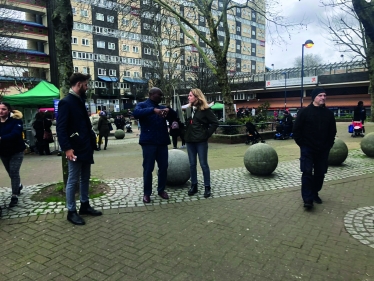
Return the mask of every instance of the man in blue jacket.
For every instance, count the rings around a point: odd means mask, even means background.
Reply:
[[[89,203],[89,198],[88,194],[91,165],[94,163],[93,154],[96,144],[96,140],[88,114],[85,105],[86,93],[90,76],[79,73],[74,73],[70,78],[70,82],[71,88],[68,95],[59,102],[58,107],[58,117],[56,130],[60,147],[65,153],[68,163],[68,177],[66,189],[66,199],[68,211],[67,220],[76,225],[84,225],[85,221],[80,215],[84,214],[95,216],[99,216],[103,213],[92,208]],[[75,187],[80,178],[80,198],[81,206],[78,214],[76,210],[75,195]]]
[[[297,116],[296,120],[293,127],[293,137],[295,141],[300,148],[300,167],[302,174],[302,186],[301,191],[305,209],[309,209],[313,207],[313,202],[321,204],[322,200],[319,196],[319,192],[322,188],[324,178],[328,168],[328,158],[330,150],[333,146],[336,133],[336,124],[333,112],[325,107],[326,95],[325,90],[321,88],[315,88],[312,92],[312,103],[305,108],[301,109]]]
[[[170,121],[177,118],[177,115],[175,111],[167,107],[159,105],[163,96],[161,89],[155,87],[150,89],[149,94],[149,99],[143,102],[138,103],[133,113],[134,118],[139,120],[142,127],[142,131],[140,135],[139,142],[142,148],[143,154],[143,170],[144,192],[143,203],[151,203],[150,195],[152,194],[152,173],[154,169],[155,161],[158,163],[158,186],[157,190],[160,197],[164,199],[169,199],[169,195],[165,192],[168,164],[168,146],[171,142],[169,137],[167,124],[165,119]]]

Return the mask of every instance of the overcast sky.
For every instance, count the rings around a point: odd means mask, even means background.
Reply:
[[[300,57],[302,53],[302,45],[306,40],[311,39],[315,44],[311,49],[304,48],[304,56],[307,54],[318,54],[322,56],[325,64],[326,63],[342,62],[341,53],[333,48],[331,42],[325,39],[328,34],[324,31],[319,22],[318,18],[326,18],[325,13],[325,9],[319,2],[319,0],[279,0],[282,5],[278,7],[288,19],[294,22],[300,22],[303,17],[308,24],[307,29],[299,30],[291,35],[291,39],[287,34],[283,34],[283,38],[288,41],[288,45],[276,44],[271,44],[269,38],[267,38],[265,60],[266,66],[271,67],[273,63],[275,69],[288,68],[293,67],[295,58]]]

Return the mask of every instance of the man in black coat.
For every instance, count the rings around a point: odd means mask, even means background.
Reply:
[[[103,214],[99,211],[97,211],[90,206],[88,194],[91,166],[94,162],[93,158],[93,154],[96,144],[96,140],[88,114],[85,106],[86,92],[88,88],[88,81],[91,75],[86,75],[79,73],[74,73],[70,78],[70,82],[71,88],[68,95],[60,101],[58,106],[57,135],[61,149],[65,152],[66,157],[68,160],[68,177],[66,189],[66,199],[68,211],[67,219],[72,223],[78,225],[84,225],[86,221],[79,215],[86,214],[86,215],[99,216]],[[81,206],[78,214],[76,210],[75,195],[75,187],[80,178],[80,198]]]
[[[313,207],[313,202],[320,204],[322,201],[318,193],[322,188],[324,177],[327,172],[328,166],[328,158],[330,150],[333,146],[336,133],[336,124],[333,112],[325,107],[326,95],[325,90],[321,88],[315,88],[312,92],[312,103],[308,106],[300,110],[293,127],[293,137],[295,141],[300,148],[300,167],[302,174],[302,184],[301,191],[305,209],[309,209]]]

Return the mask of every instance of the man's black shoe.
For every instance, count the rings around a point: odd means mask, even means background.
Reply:
[[[76,225],[85,225],[85,223],[84,219],[77,214],[77,211],[68,211],[67,220]]]
[[[79,212],[80,215],[86,215],[97,216],[101,216],[102,214],[102,212],[96,210],[90,206],[89,201],[85,202],[81,202],[81,204]]]
[[[309,209],[313,208],[313,202],[311,201],[305,201],[304,204],[304,208]]]
[[[211,187],[209,186],[205,186],[204,198],[207,198],[211,196]]]
[[[18,195],[17,193],[18,196],[21,195],[21,190],[23,189],[23,185],[21,184],[19,188]]]
[[[151,201],[150,196],[148,195],[144,195],[143,200],[144,203],[150,203]]]
[[[191,186],[189,190],[188,191],[188,196],[192,196],[198,192],[197,184],[191,184]]]
[[[9,204],[9,208],[16,206],[18,203],[18,198],[16,196],[12,196],[11,199],[10,203]]]
[[[162,192],[158,192],[158,195],[163,199],[164,199],[168,200],[169,198],[168,194],[164,191]]]
[[[318,204],[322,204],[322,202],[323,202],[321,198],[317,195],[314,199],[314,202]]]

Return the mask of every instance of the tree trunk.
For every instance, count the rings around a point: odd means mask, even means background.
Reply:
[[[54,32],[55,42],[49,42],[49,44],[55,44],[56,55],[59,87],[60,91],[60,98],[62,98],[68,94],[70,87],[69,79],[73,72],[73,65],[71,40],[73,25],[73,19],[71,1],[69,0],[51,0],[50,4],[53,8],[52,20]],[[68,163],[64,152],[62,155],[62,170],[64,185],[66,188],[68,176]]]
[[[73,72],[73,64],[72,53],[71,40],[73,25],[72,5],[70,0],[50,0],[54,1],[55,7],[52,17],[53,26],[55,31],[55,41],[57,61],[60,91],[60,97],[62,98],[68,94],[70,87],[69,79]]]
[[[236,115],[233,104],[233,97],[231,96],[231,92],[227,71],[227,62],[224,61],[226,60],[222,58],[220,62],[217,58],[217,75],[218,85],[222,95],[224,105],[225,115],[226,119],[232,119],[236,117]]]

